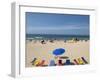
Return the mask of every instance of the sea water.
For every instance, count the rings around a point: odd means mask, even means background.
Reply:
[[[56,34],[58,35],[54,34],[26,34],[26,40],[32,39],[37,40],[70,40],[74,38],[76,39],[77,38],[79,40],[89,40],[90,36],[88,35],[60,35]]]
[[[87,35],[60,35],[56,34],[58,35],[54,34],[26,34],[26,38],[28,41],[28,39],[41,40],[70,40],[74,38],[77,38],[79,40],[89,40],[89,37],[91,36]]]

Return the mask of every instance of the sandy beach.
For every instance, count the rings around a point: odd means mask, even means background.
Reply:
[[[89,39],[88,41],[82,40],[84,41],[79,41],[75,42],[69,41],[65,42],[62,40],[58,41],[56,40],[52,43],[49,41],[45,41],[45,44],[41,44],[41,42],[39,40],[35,41],[37,40],[33,40],[31,41],[27,40],[26,43],[26,60],[25,64],[26,62],[26,67],[31,67],[33,66],[32,63],[31,63],[34,58],[37,58],[41,60],[45,60],[45,65],[49,64],[51,59],[52,60],[53,60],[55,56],[53,54],[53,50],[57,49],[58,48],[63,48],[65,49],[65,53],[62,55],[60,56],[68,56],[71,61],[73,62],[73,59],[78,59],[76,58],[84,57],[88,62],[89,64]]]

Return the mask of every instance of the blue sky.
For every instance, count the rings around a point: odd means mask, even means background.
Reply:
[[[89,16],[87,15],[82,15],[66,14],[61,14],[45,13],[40,13],[26,12],[26,33],[29,34],[59,34],[74,35],[89,35]]]

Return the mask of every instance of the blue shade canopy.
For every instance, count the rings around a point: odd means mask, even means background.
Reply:
[[[65,50],[66,49],[60,48],[56,49],[53,51],[54,56],[55,55],[60,55],[64,54]]]

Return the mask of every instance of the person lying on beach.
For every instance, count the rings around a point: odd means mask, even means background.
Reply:
[[[51,40],[49,41],[52,43],[55,41]]]

